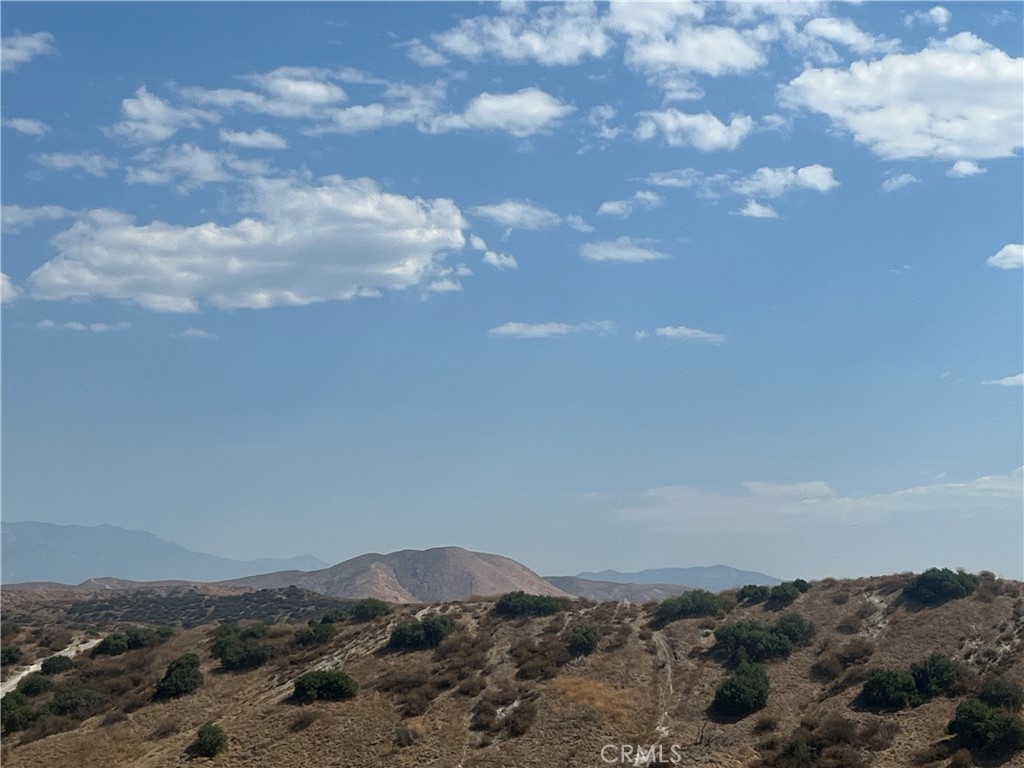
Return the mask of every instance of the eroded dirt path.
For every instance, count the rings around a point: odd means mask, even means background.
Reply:
[[[42,664],[46,659],[39,659],[27,667],[14,673],[0,685],[0,698],[9,692],[16,689],[18,682],[28,675],[41,670]],[[64,649],[46,658],[52,658],[58,656],[64,656],[73,657],[96,646],[101,640],[97,639],[88,640],[82,639]]]

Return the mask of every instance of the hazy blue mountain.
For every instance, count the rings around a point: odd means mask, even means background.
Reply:
[[[33,581],[47,581],[68,584],[77,584],[94,577],[113,577],[137,581],[176,580],[199,581],[217,581],[288,569],[311,570],[324,568],[328,564],[312,556],[283,559],[261,559],[241,561],[191,551],[177,544],[163,540],[147,532],[130,530],[110,525],[93,526],[63,525],[27,521],[0,523],[1,542],[0,580],[5,584]]]
[[[639,572],[623,573],[612,570],[578,573],[578,577],[590,580],[624,583],[647,584],[674,584],[713,591],[717,591],[742,586],[747,584],[774,585],[781,583],[780,579],[758,572],[741,570],[722,565],[708,566],[648,569]]]

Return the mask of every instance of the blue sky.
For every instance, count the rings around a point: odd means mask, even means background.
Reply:
[[[507,554],[544,573],[723,563],[784,576],[845,576],[953,565],[1024,577],[1022,503],[1022,158],[1024,72],[1020,3],[632,4],[3,4],[3,517],[145,529],[193,548],[239,558],[309,553],[333,562],[362,553],[453,544]]]

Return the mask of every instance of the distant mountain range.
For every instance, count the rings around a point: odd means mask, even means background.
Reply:
[[[41,581],[75,584],[97,577],[110,577],[138,581],[179,580],[196,581],[218,581],[286,569],[313,570],[329,565],[313,556],[278,559],[234,560],[192,551],[147,532],[130,530],[110,525],[92,527],[34,522],[2,522],[0,526],[0,580],[4,584]]]
[[[365,554],[331,566],[313,557],[240,561],[195,552],[142,531],[132,531],[109,525],[91,527],[30,522],[2,523],[2,581],[4,585],[46,582],[47,586],[78,585],[85,589],[132,589],[158,585],[153,582],[212,583],[219,586],[258,589],[294,586],[340,598],[373,597],[393,603],[433,603],[521,591],[536,594],[638,603],[669,598],[694,587],[718,591],[750,583],[773,585],[781,581],[765,574],[722,566],[654,569],[633,573],[606,571],[568,576],[543,577],[511,558],[454,547]]]

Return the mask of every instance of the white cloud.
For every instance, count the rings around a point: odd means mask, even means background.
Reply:
[[[660,207],[663,203],[661,196],[649,190],[642,190],[635,193],[633,197],[625,200],[603,202],[597,211],[597,215],[621,218],[627,218],[637,209],[650,209]]]
[[[1020,244],[1007,244],[995,254],[986,260],[987,265],[1006,270],[1024,268],[1024,245]]]
[[[643,241],[634,242],[631,238],[624,236],[612,241],[599,241],[582,245],[579,250],[581,255],[588,260],[600,262],[641,262],[668,258],[668,254],[663,253],[647,247]]]
[[[22,293],[21,289],[13,283],[7,274],[0,272],[0,303],[5,304],[11,303],[19,298]]]
[[[734,212],[739,215],[752,218],[773,219],[778,218],[778,215],[772,206],[759,203],[752,199],[748,199],[744,208]]]
[[[378,295],[383,291],[423,286],[443,277],[443,261],[450,252],[464,248],[466,222],[452,200],[411,198],[383,191],[375,181],[365,178],[348,180],[334,175],[314,184],[293,179],[253,179],[248,182],[249,216],[227,226],[209,222],[188,227],[156,221],[138,226],[122,213],[95,211],[52,239],[59,255],[39,267],[29,278],[33,297],[41,299],[96,297],[129,301],[155,311],[194,312],[202,301],[219,308],[263,308]]]
[[[98,153],[82,152],[80,153],[53,153],[36,155],[35,159],[40,164],[51,169],[61,171],[80,170],[90,175],[98,177],[106,176],[107,172],[118,167],[118,162]]]
[[[15,71],[20,65],[30,62],[34,57],[53,53],[54,38],[52,34],[45,32],[26,34],[15,32],[15,34],[0,39],[0,68],[5,72]]]
[[[617,110],[609,104],[601,104],[591,109],[588,114],[586,123],[594,129],[596,138],[606,141],[612,141],[620,135],[622,129],[618,127],[612,127],[609,122],[617,116]]]
[[[462,20],[456,28],[432,36],[435,43],[445,52],[475,61],[490,58],[519,63],[536,62],[545,65],[574,65],[587,57],[602,58],[608,51],[612,44],[594,5],[590,3],[574,2],[562,4],[534,7],[535,11],[529,14],[516,12],[497,16],[482,16]]]
[[[996,380],[989,381],[984,383],[1006,386],[1024,386],[1024,373],[1006,377]]]
[[[646,178],[647,183],[656,186],[678,188],[688,188],[701,185],[705,177],[704,173],[696,169],[689,168],[660,172],[651,172]]]
[[[122,101],[122,112],[125,118],[113,126],[107,133],[124,138],[135,143],[152,143],[166,140],[183,128],[200,128],[204,123],[217,122],[220,118],[216,113],[191,107],[174,107],[142,86],[136,92],[134,98],[127,98]]]
[[[982,174],[988,171],[973,161],[965,160],[957,160],[952,167],[948,169],[946,175],[955,178],[965,178]]]
[[[979,159],[1011,156],[1024,142],[1024,110],[1021,103],[1024,90],[1024,59],[1015,59],[968,32],[944,40],[931,42],[923,51],[910,54],[893,53],[875,61],[857,61],[845,69],[807,69],[779,91],[783,103],[791,107],[803,107],[829,116],[835,125],[851,132],[857,142],[867,145],[875,154],[888,159],[924,158]]]
[[[485,241],[477,235],[470,235],[468,241],[471,248],[478,251],[487,251],[488,248]]]
[[[219,131],[220,140],[236,146],[259,149],[283,149],[288,147],[288,142],[281,136],[261,128],[251,132],[238,131],[238,132],[223,129]]]
[[[760,168],[752,175],[739,179],[732,184],[733,191],[742,195],[764,195],[772,198],[781,196],[794,189],[807,189],[824,193],[840,185],[834,178],[833,169],[818,164],[814,164],[796,169],[792,166],[781,168]]]
[[[419,39],[414,39],[403,45],[407,48],[407,54],[410,59],[419,66],[424,68],[444,66],[449,63],[448,59],[437,51],[424,44]]]
[[[821,17],[810,20],[803,28],[804,33],[811,37],[842,45],[859,54],[887,53],[899,49],[899,40],[888,39],[883,36],[873,36],[864,32],[852,21],[845,19],[838,19],[830,17]]]
[[[485,92],[472,99],[462,113],[439,115],[430,121],[429,130],[433,132],[444,132],[456,130],[488,130],[501,131],[520,138],[549,131],[563,118],[574,110],[572,106],[564,103],[542,90],[532,87],[508,94],[493,94]]]
[[[686,114],[674,109],[669,109],[662,111],[649,111],[640,113],[638,126],[634,134],[637,139],[643,141],[651,139],[660,133],[668,147],[692,146],[704,152],[725,149],[735,149],[752,130],[754,125],[753,120],[748,116],[734,116],[729,124],[725,124],[709,112],[697,114]]]
[[[470,213],[487,218],[512,229],[525,229],[532,230],[555,226],[561,223],[562,219],[559,215],[528,200],[506,200],[500,203],[490,205],[476,206],[470,209]]]
[[[235,173],[243,175],[260,175],[267,171],[266,163],[258,160],[241,160],[231,153],[213,152],[188,144],[182,144],[161,149],[149,148],[135,158],[144,164],[127,168],[126,179],[128,184],[162,185],[176,180],[181,191],[187,191],[205,184],[231,181]]]
[[[716,345],[723,343],[726,338],[722,335],[717,333],[709,332],[684,326],[667,326],[656,328],[654,332],[657,336],[664,338],[680,340],[690,340],[703,342]]]
[[[190,327],[175,336],[185,338],[190,338],[209,339],[216,338],[215,335],[203,329],[195,327]]]
[[[0,225],[4,233],[16,234],[40,221],[54,221],[73,216],[74,212],[61,206],[51,205],[32,207],[23,207],[19,205],[6,205],[0,208]]]
[[[512,270],[517,269],[518,265],[517,261],[513,256],[496,252],[487,249],[482,260],[486,263],[500,270]]]
[[[3,118],[1,123],[5,126],[17,132],[25,135],[41,137],[51,129],[48,125],[38,120],[27,118]]]
[[[102,322],[86,323],[78,321],[69,321],[59,324],[52,320],[47,319],[37,323],[37,328],[42,329],[51,329],[68,330],[78,332],[107,333],[107,332],[125,330],[131,327],[130,323],[125,321],[121,321],[114,323],[104,323]]]
[[[532,323],[511,322],[492,328],[488,331],[488,335],[526,339],[563,337],[573,333],[588,332],[595,332],[605,335],[614,333],[614,324],[609,321],[598,321],[576,324],[571,324],[551,322],[547,323]]]
[[[588,224],[581,216],[575,215],[568,215],[564,217],[564,223],[573,230],[584,233],[594,232],[594,227]]]
[[[914,183],[920,183],[920,179],[909,173],[892,174],[884,180],[881,185],[881,189],[886,192],[893,192]]]
[[[939,30],[944,32],[947,28],[952,16],[951,12],[943,6],[936,6],[926,11],[915,11],[904,16],[904,24],[908,27],[912,26],[916,23],[928,24],[936,26]]]
[[[755,481],[747,481],[740,484],[753,496],[768,498],[798,500],[835,497],[837,495],[827,482],[818,481],[784,484]]]

